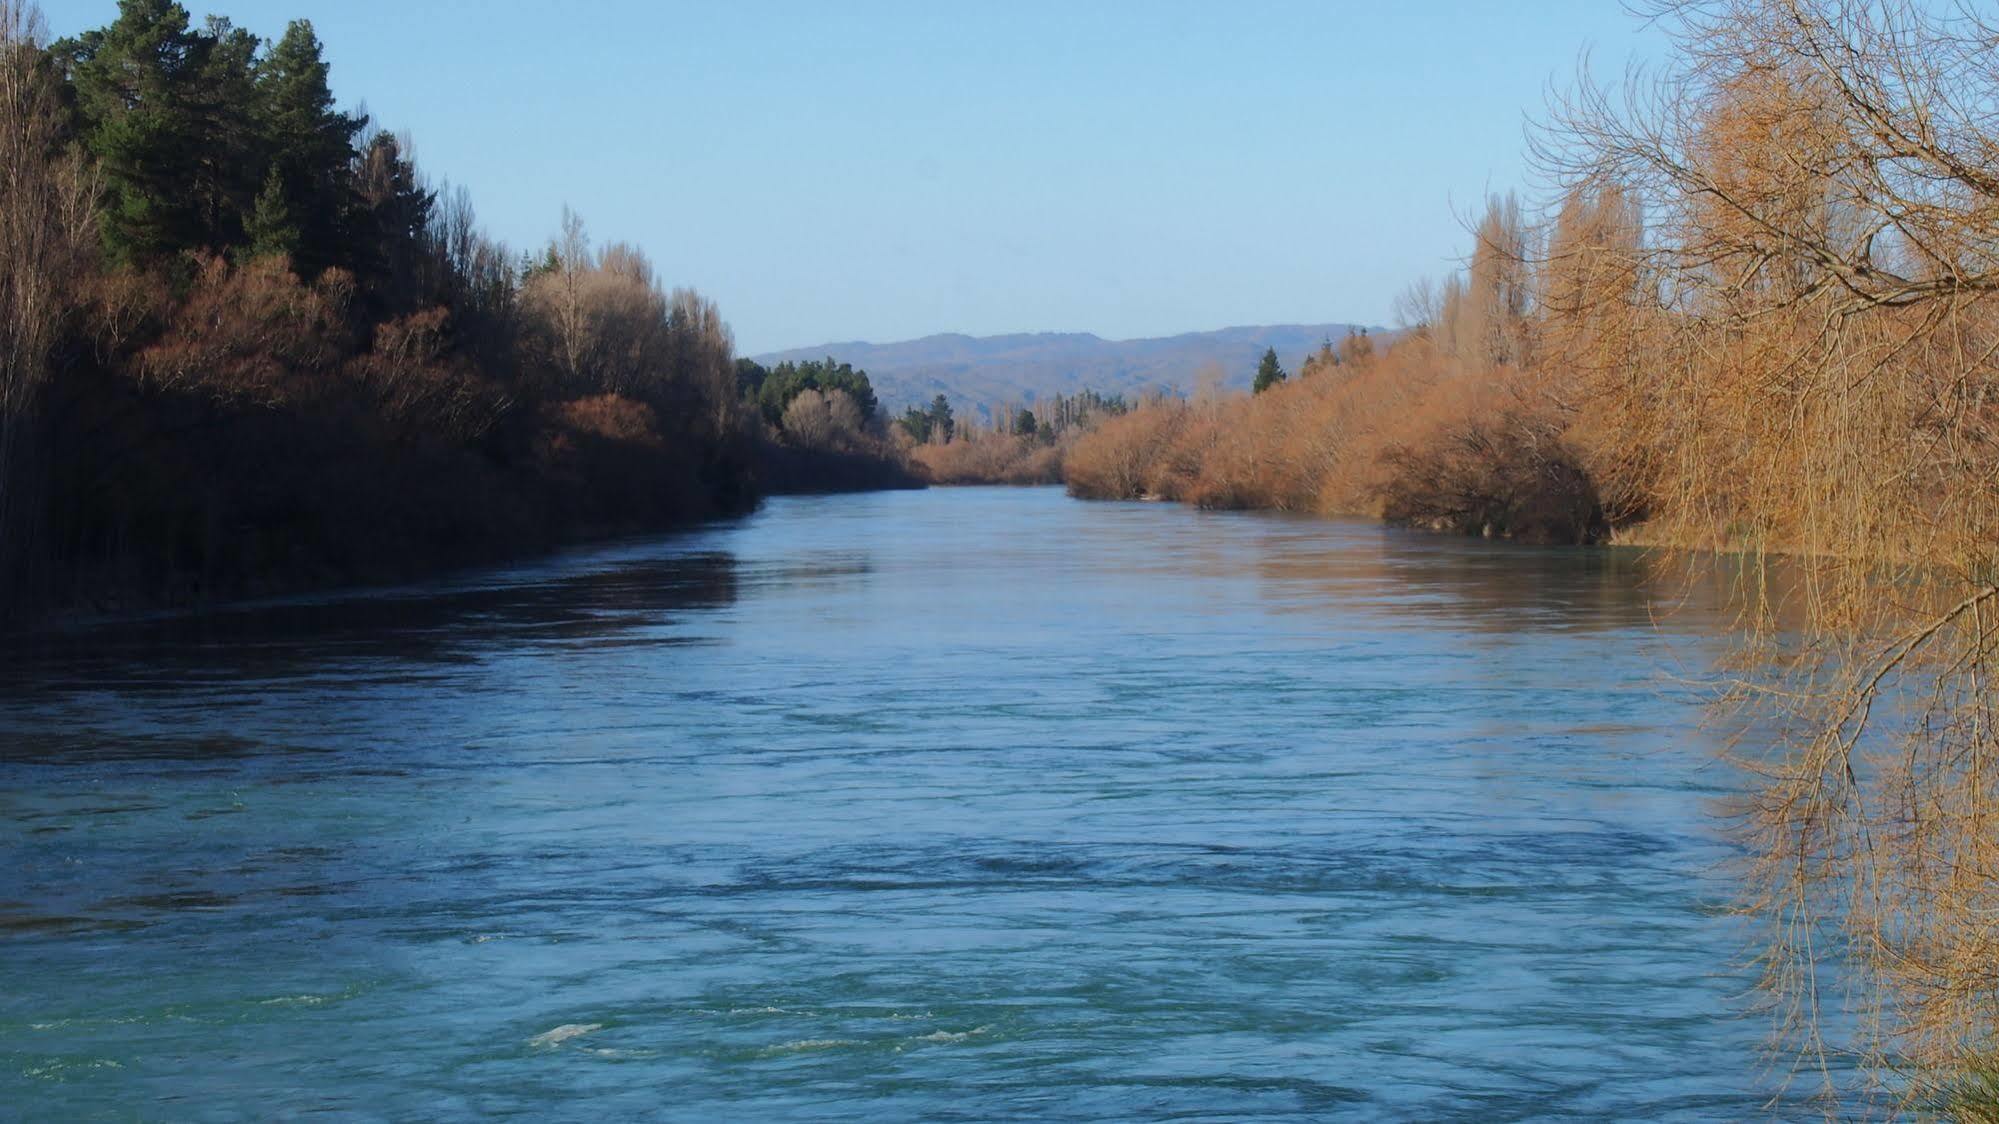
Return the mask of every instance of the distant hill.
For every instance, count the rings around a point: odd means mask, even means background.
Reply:
[[[978,337],[946,333],[898,343],[839,342],[754,356],[762,364],[833,357],[867,371],[880,402],[893,413],[944,392],[958,407],[984,410],[998,404],[1029,403],[1046,397],[1088,389],[1134,397],[1150,389],[1190,392],[1201,369],[1218,363],[1226,375],[1224,386],[1247,388],[1264,350],[1274,347],[1287,371],[1296,372],[1303,360],[1327,339],[1338,341],[1355,325],[1333,324],[1236,327],[1151,339],[1107,340],[1090,333],[1037,333]]]

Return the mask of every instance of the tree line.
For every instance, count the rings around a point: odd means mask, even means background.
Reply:
[[[1063,481],[1063,460],[1076,439],[1106,418],[1118,416],[1129,409],[1123,397],[1085,389],[1074,394],[1038,398],[1031,404],[1002,403],[988,408],[989,425],[979,425],[975,415],[960,419],[946,395],[939,393],[927,407],[909,406],[895,424],[893,437],[928,482],[943,484],[1054,484]]]
[[[109,24],[51,44],[26,0],[0,0],[0,570],[0,620],[59,605],[181,602],[274,588],[395,577],[613,531],[662,526],[745,508],[768,486],[899,483],[910,479],[879,446],[807,448],[789,439],[767,396],[743,392],[728,330],[712,301],[662,282],[644,251],[623,242],[594,243],[580,218],[565,211],[558,233],[536,254],[516,254],[481,230],[466,190],[434,182],[416,166],[407,140],[337,107],[322,46],[308,21],[295,20],[272,42],[217,16],[199,25],[172,0],[121,0]],[[864,418],[873,409],[863,376],[848,377]]]

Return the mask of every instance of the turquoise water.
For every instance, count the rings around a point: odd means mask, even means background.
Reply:
[[[12,652],[0,722],[0,1116],[42,1119],[458,1118],[868,1119],[1725,1119],[1768,1115],[1774,1087],[1757,1050],[1768,1024],[1747,1010],[1740,924],[1724,917],[1731,856],[1712,804],[1730,785],[1676,676],[1705,668],[1721,617],[1626,553],[1524,548],[1394,532],[1366,524],[1070,501],[1055,490],[967,490],[778,500],[745,521],[430,586],[82,631]]]

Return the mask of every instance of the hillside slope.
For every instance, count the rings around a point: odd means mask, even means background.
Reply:
[[[982,409],[998,404],[1029,403],[1045,397],[1088,389],[1134,397],[1148,390],[1190,391],[1203,367],[1220,365],[1228,387],[1247,387],[1262,352],[1274,346],[1287,370],[1296,371],[1304,358],[1328,339],[1338,342],[1354,325],[1332,324],[1235,327],[1156,338],[1111,341],[1089,333],[1036,333],[978,337],[944,333],[898,343],[839,342],[754,356],[761,364],[832,357],[867,370],[881,404],[895,411],[908,404],[926,402],[941,391],[961,406]]]

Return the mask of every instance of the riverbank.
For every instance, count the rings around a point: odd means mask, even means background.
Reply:
[[[989,485],[1030,486],[1063,484],[1063,462],[1069,440],[1044,440],[1036,436],[993,433],[961,436],[947,443],[914,445],[908,452],[910,460],[929,483],[946,486],[974,486]]]
[[[32,9],[0,4],[0,229],[0,593],[0,627],[63,611],[207,604],[248,596],[403,580],[618,535],[670,529],[749,510],[768,492],[916,485],[884,438],[864,372],[839,372],[858,398],[843,401],[853,440],[827,452],[781,423],[789,407],[825,402],[805,378],[774,389],[745,384],[721,310],[692,289],[666,284],[638,246],[594,243],[580,218],[564,209],[556,236],[523,255],[484,234],[465,191],[435,188],[401,137],[335,107],[323,48],[309,21],[294,21],[269,44],[222,18],[197,27],[181,5],[123,4],[107,26],[49,44]]]
[[[1337,359],[1330,350],[1294,378],[1258,394],[1153,400],[1082,435],[1064,458],[1064,481],[1073,496],[1101,499],[1159,498],[1211,509],[1259,509],[1368,517],[1394,525],[1535,543],[1598,543],[1618,528],[1642,522],[1640,509],[1607,504],[1601,466],[1591,464],[1554,409],[1536,406],[1526,387],[1546,375],[1504,368],[1468,369],[1423,332]]]

